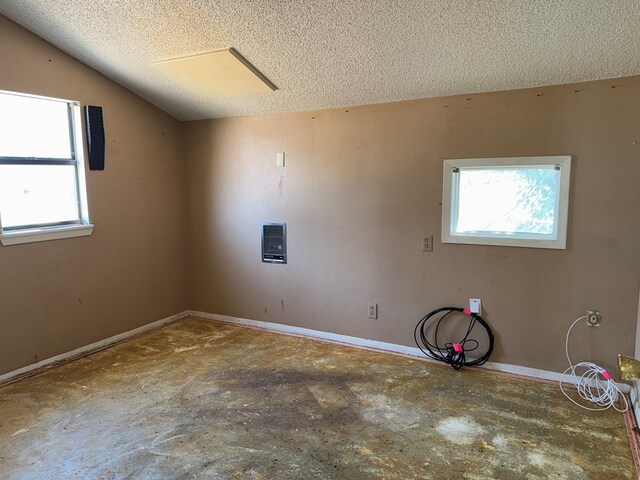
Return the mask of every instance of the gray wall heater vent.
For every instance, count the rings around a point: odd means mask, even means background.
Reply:
[[[286,241],[286,223],[264,223],[262,226],[262,262],[269,263],[287,264]]]

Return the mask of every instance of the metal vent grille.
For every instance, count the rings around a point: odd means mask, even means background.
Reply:
[[[267,263],[276,263],[285,264],[287,263],[286,232],[286,223],[264,223],[262,226],[262,262]]]

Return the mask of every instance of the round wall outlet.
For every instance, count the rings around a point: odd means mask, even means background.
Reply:
[[[593,311],[588,311],[587,314],[587,321],[590,326],[599,326],[600,320],[600,316],[599,312]]]

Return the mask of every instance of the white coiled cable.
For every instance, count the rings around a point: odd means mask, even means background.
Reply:
[[[572,363],[569,352],[569,342],[571,330],[579,321],[588,319],[586,315],[576,319],[568,329],[565,342],[565,350],[569,366],[564,372],[559,382],[562,393],[572,402],[576,405],[584,409],[592,411],[599,411],[606,410],[612,407],[619,412],[625,412],[629,408],[625,395],[620,391],[611,377],[605,369],[591,362],[580,362],[576,364]],[[578,393],[581,398],[591,403],[598,405],[599,408],[585,406],[577,402],[567,394],[562,383],[575,385]],[[621,408],[614,404],[620,399]],[[584,369],[584,373],[579,374],[578,369]],[[570,377],[569,381],[565,378]]]

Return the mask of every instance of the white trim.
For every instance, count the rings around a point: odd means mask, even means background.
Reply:
[[[636,421],[637,423],[637,419],[640,419],[640,406],[638,400],[637,386],[636,384],[635,388],[631,388],[630,391],[630,397],[632,409],[633,410]]]
[[[80,218],[84,225],[90,225],[86,182],[85,159],[85,145],[83,132],[86,132],[86,125],[83,124],[80,102],[71,102],[71,112],[73,127],[73,145],[76,162],[77,186],[78,190],[77,194],[80,208]]]
[[[45,96],[34,94],[18,92],[14,91],[0,90],[0,94],[12,95],[13,96],[28,97],[36,99],[51,101],[65,103],[74,103],[74,101],[72,100],[58,98]]]
[[[413,347],[368,339],[276,323],[255,320],[191,310],[187,310],[182,312],[134,329],[85,346],[0,375],[0,385],[12,379],[26,375],[37,370],[92,353],[141,334],[145,332],[190,316],[206,320],[250,327],[271,331],[301,336],[399,354],[414,357],[422,360],[431,361],[417,347]],[[488,362],[478,368],[551,381],[559,381],[563,374],[544,370],[516,365]],[[637,418],[640,418],[636,393],[628,384],[617,383],[618,388],[624,393],[630,393]]]
[[[173,322],[179,320],[188,316],[188,310],[183,312],[173,315],[140,327],[76,349],[41,361],[0,375],[0,385],[15,378],[24,376],[32,372],[86,355],[105,348],[133,337],[153,329]]]
[[[631,401],[633,409],[635,414],[636,425],[640,419],[640,404],[639,400],[640,392],[640,381],[637,380],[632,381]],[[640,290],[639,292],[636,329],[634,358],[640,358]]]
[[[571,163],[571,155],[560,155],[556,156],[518,157],[447,159],[443,161],[442,235],[442,243],[507,246],[538,248],[561,249],[566,248]],[[453,218],[457,218],[458,202],[453,199],[458,196],[458,188],[453,175],[453,168],[515,167],[538,166],[553,166],[560,165],[559,175],[558,196],[556,206],[555,235],[511,235],[495,232],[461,233],[453,232]]]
[[[424,354],[416,347],[412,347],[396,344],[328,332],[270,322],[254,320],[236,317],[191,310],[189,316],[220,322],[223,322],[290,334],[326,340],[339,343],[359,346],[398,353],[413,356],[420,356],[424,358]]]
[[[45,228],[26,230],[19,230],[0,233],[0,242],[5,246],[28,243],[45,241],[85,236],[93,234],[94,224],[84,224],[82,225],[73,225]]]
[[[344,344],[368,348],[410,356],[425,360],[429,360],[417,347],[413,347],[368,339],[299,327],[276,323],[248,319],[230,316],[190,310],[188,316],[219,322],[223,322],[266,330],[314,338]],[[554,372],[516,365],[490,362],[475,368],[479,368],[557,382],[561,379],[562,374]],[[618,388],[624,393],[629,393],[630,388],[627,384],[617,383]],[[567,378],[567,383],[571,382]]]

